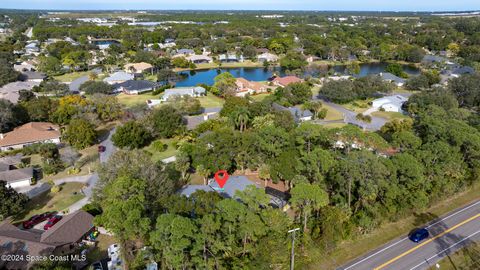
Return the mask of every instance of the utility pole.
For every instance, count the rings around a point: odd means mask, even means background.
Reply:
[[[294,251],[295,239],[295,235],[296,231],[297,231],[301,228],[294,228],[296,229],[289,230],[288,233],[293,233],[292,238],[292,242],[291,257],[291,261],[290,270],[294,270]]]

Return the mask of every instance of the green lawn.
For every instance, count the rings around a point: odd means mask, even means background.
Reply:
[[[124,93],[122,93],[117,96],[119,103],[124,105],[128,107],[132,107],[136,105],[142,104],[146,104],[146,101],[150,99],[159,99],[159,95],[155,96],[150,93],[146,93],[137,95],[128,95]]]
[[[317,247],[312,248],[308,251],[310,263],[298,269],[334,269],[341,265],[374,249],[398,237],[406,235],[413,228],[420,226],[433,219],[468,204],[477,199],[480,192],[480,185],[476,185],[465,192],[452,196],[448,199],[434,205],[425,211],[403,218],[397,222],[384,224],[379,228],[368,234],[353,240],[345,241],[339,244],[333,252],[326,254]]]
[[[329,124],[321,125],[324,127],[329,129],[340,128],[341,128],[347,125],[348,124],[342,123],[327,123]]]
[[[178,150],[173,146],[173,143],[175,139],[161,139],[162,142],[168,146],[168,148],[164,151],[162,152],[156,151],[151,144],[143,149],[147,151],[152,154],[152,160],[156,162],[173,156],[177,154]]]
[[[468,247],[465,247],[458,251],[448,256],[441,260],[438,264],[440,265],[440,269],[444,270],[475,269],[480,269],[480,245],[477,243],[470,243]]]
[[[206,108],[223,107],[224,102],[225,103],[224,99],[218,97],[213,95],[213,94],[208,93],[207,96],[198,98],[200,101],[202,107]]]
[[[89,75],[91,71],[84,71],[80,72],[75,72],[64,74],[65,75],[55,76],[54,79],[55,79],[62,82],[70,82],[83,76]]]
[[[30,200],[27,204],[24,212],[20,213],[16,216],[16,220],[22,220],[36,214],[42,213],[48,211],[61,211],[67,209],[69,206],[85,197],[80,191],[84,184],[82,183],[72,183],[74,182],[61,185],[61,190],[57,193],[47,192],[36,197]]]
[[[349,110],[353,111],[357,113],[362,113],[372,106],[369,105],[369,103],[374,99],[372,98],[365,100],[357,100],[344,104],[342,104],[342,106]]]
[[[250,98],[254,101],[258,101],[256,102],[262,101],[267,97],[271,95],[268,93],[261,93],[263,94],[259,94],[250,96]]]
[[[323,106],[324,109],[325,107],[328,111],[328,112],[324,120],[327,121],[338,120],[342,120],[344,117],[342,113],[334,108],[322,102]]]
[[[384,118],[388,120],[399,119],[406,119],[411,117],[398,112],[394,112],[376,111],[378,112],[373,112],[372,115],[373,116]]]

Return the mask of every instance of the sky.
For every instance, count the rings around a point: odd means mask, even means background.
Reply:
[[[157,10],[187,9],[218,10],[326,10],[369,11],[457,11],[480,10],[480,0],[366,0],[255,0],[0,0],[0,8],[25,9],[50,9],[63,10],[67,9],[78,10],[110,9],[121,10],[125,9],[142,10],[146,10],[150,9]]]

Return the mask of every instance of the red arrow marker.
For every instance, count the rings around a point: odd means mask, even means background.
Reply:
[[[214,176],[215,179],[220,188],[223,188],[226,183],[228,180],[229,176],[226,170],[220,170],[216,172]]]

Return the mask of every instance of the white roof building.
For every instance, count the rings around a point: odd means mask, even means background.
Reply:
[[[405,97],[400,95],[391,95],[393,96],[388,96],[374,100],[372,102],[372,109],[373,109],[377,111],[383,108],[383,110],[387,111],[388,112],[403,112],[402,109],[403,104],[409,99]]]

